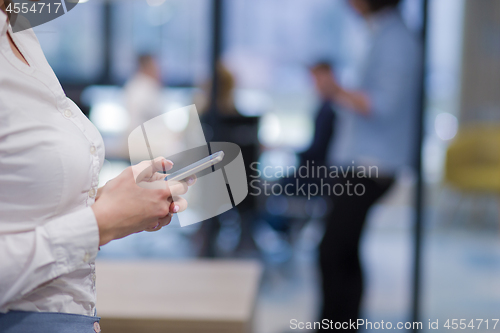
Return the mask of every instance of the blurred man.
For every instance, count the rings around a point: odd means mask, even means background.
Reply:
[[[138,68],[136,74],[125,84],[125,97],[126,107],[129,114],[129,133],[138,126],[162,113],[161,89],[162,90],[160,69],[155,59],[152,55],[141,55],[138,59]]]
[[[320,264],[323,283],[323,291],[324,301],[322,311],[322,318],[338,322],[356,321],[359,317],[359,309],[362,293],[362,274],[359,257],[359,241],[368,211],[378,199],[384,195],[394,182],[396,175],[401,168],[412,164],[420,80],[422,71],[420,41],[406,27],[397,8],[399,0],[349,0],[351,7],[366,20],[371,31],[371,48],[366,57],[361,86],[355,91],[348,90],[336,84],[331,93],[339,108],[338,131],[333,147],[332,161],[335,165],[354,168],[356,172],[343,174],[340,183],[344,185],[344,192],[336,197],[333,211],[328,221],[324,237],[320,246]],[[357,194],[351,190],[357,186]]]
[[[326,162],[328,147],[332,138],[335,118],[335,114],[332,105],[332,89],[336,85],[331,66],[328,62],[318,62],[309,69],[314,81],[317,92],[321,101],[319,108],[316,114],[315,123],[314,136],[311,145],[307,150],[300,154],[301,161],[301,165],[305,165],[308,160],[310,165],[314,161],[316,165],[324,165]]]

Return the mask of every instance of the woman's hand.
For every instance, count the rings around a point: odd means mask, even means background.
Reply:
[[[194,176],[186,181],[167,183],[164,179],[165,175],[157,172],[171,170],[173,163],[160,157],[152,161],[146,161],[125,170],[117,177],[110,181],[98,191],[95,203],[92,207],[99,227],[100,245],[103,245],[114,239],[122,238],[134,233],[145,231],[156,231],[169,224],[173,214],[187,209],[187,201],[178,196],[186,193],[189,187],[197,181]]]

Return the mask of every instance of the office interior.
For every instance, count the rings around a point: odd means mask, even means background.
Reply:
[[[314,114],[318,101],[308,69],[310,64],[323,59],[333,62],[337,79],[347,86],[356,86],[360,57],[365,51],[368,27],[342,0],[87,0],[60,18],[34,28],[45,54],[69,97],[73,99],[102,133],[106,146],[106,159],[99,179],[102,185],[131,164],[123,144],[127,140],[129,120],[124,100],[124,85],[135,73],[138,55],[151,54],[157,59],[161,73],[163,113],[195,103],[202,118],[213,124],[204,128],[208,141],[233,125],[219,126],[210,109],[211,82],[217,65],[223,63],[234,79],[234,104],[249,132],[247,142],[232,142],[253,147],[252,153],[259,167],[297,165],[299,153],[308,147],[313,135]],[[398,175],[397,185],[371,210],[361,245],[365,284],[362,312],[364,318],[375,321],[423,321],[426,332],[428,320],[497,318],[500,307],[500,232],[499,227],[500,155],[500,3],[496,0],[404,0],[400,8],[408,28],[425,37],[426,53],[422,116],[421,171],[405,170]],[[131,269],[144,262],[180,264],[185,263],[256,263],[259,270],[248,331],[262,333],[291,333],[290,319],[306,322],[317,320],[320,298],[317,252],[330,202],[319,195],[309,200],[302,197],[249,195],[240,209],[233,209],[214,219],[182,228],[174,223],[155,233],[140,233],[101,247],[97,262],[130,264]],[[131,282],[129,287],[138,295],[143,287]],[[177,127],[185,126],[187,119],[173,119]]]

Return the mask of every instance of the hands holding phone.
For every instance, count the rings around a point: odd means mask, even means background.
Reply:
[[[162,172],[172,169],[173,163],[160,156],[152,161],[145,161],[128,168],[117,177],[110,181],[97,192],[96,201],[92,207],[99,227],[100,245],[106,244],[112,240],[122,238],[134,233],[145,231],[156,231],[169,224],[173,213],[181,212],[187,208],[187,201],[179,196],[187,193],[188,187],[196,183],[196,177],[192,176],[182,181],[170,182],[164,181],[165,176]]]

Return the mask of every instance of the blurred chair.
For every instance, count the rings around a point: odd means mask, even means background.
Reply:
[[[461,128],[452,144],[448,148],[445,165],[445,183],[458,190],[459,197],[457,201],[457,206],[452,214],[457,215],[459,206],[464,205],[464,199],[470,199],[470,212],[479,211],[484,215],[485,209],[477,209],[477,206],[486,204],[485,200],[475,200],[479,197],[486,195],[497,195],[500,191],[500,125],[480,124],[474,124]],[[461,214],[470,220],[473,214]]]
[[[445,178],[446,182],[463,191],[483,191],[496,193],[500,192],[500,125],[472,125],[460,130],[454,142],[450,145],[447,153],[445,169]]]

